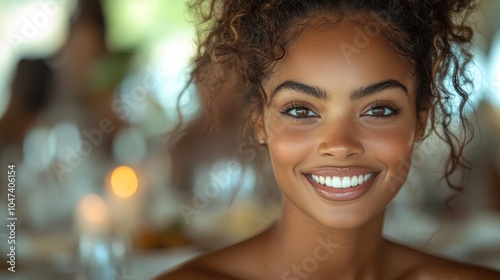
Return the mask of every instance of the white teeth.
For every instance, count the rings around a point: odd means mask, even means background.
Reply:
[[[358,178],[357,176],[353,176],[352,178],[351,176],[351,185],[354,186],[358,185]]]
[[[351,186],[351,182],[350,177],[343,177],[342,182],[342,188],[347,188]]]
[[[326,180],[325,184],[328,186],[332,186],[332,178],[328,176],[327,178],[326,176]]]
[[[314,175],[312,173],[311,177],[314,181],[322,185],[335,188],[347,188],[355,186],[362,184],[366,181],[373,176],[373,172],[368,174],[363,175],[348,177],[342,177],[332,176],[334,177],[326,176],[326,177]]]
[[[332,182],[332,187],[337,188],[341,188],[342,186],[341,180],[340,177],[333,177]]]

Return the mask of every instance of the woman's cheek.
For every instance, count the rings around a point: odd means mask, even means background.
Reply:
[[[278,118],[274,118],[271,122],[267,122],[266,131],[268,148],[275,172],[279,171],[277,167],[280,166],[290,166],[287,171],[292,171],[295,166],[306,160],[313,150],[315,146],[316,137],[314,137],[314,129],[305,125],[289,125],[290,120],[279,120]]]
[[[293,158],[298,159],[302,158],[301,153],[309,154],[314,146],[315,137],[311,133],[307,133],[303,130],[283,127],[279,132],[275,131],[272,132],[268,140],[268,144],[273,156],[277,156],[285,158]]]
[[[376,159],[378,161],[384,164],[387,170],[385,175],[384,182],[388,189],[397,192],[406,179],[411,164],[411,160],[413,149],[414,138],[415,136],[414,129],[410,129],[406,126],[377,133],[371,133],[371,137],[367,138],[365,142],[365,151],[371,153]]]

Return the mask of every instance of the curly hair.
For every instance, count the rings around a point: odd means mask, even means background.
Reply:
[[[461,170],[469,169],[468,163],[464,157],[464,148],[472,137],[473,129],[466,116],[465,110],[469,96],[467,89],[472,80],[467,76],[467,65],[472,58],[469,49],[473,33],[467,19],[476,4],[472,0],[310,0],[306,1],[296,0],[193,0],[188,6],[197,16],[197,52],[193,62],[191,81],[211,95],[206,105],[207,110],[212,110],[211,102],[217,101],[218,96],[223,88],[229,89],[257,107],[246,106],[250,109],[262,109],[266,102],[266,95],[261,86],[261,82],[272,73],[274,65],[284,57],[287,48],[300,33],[310,20],[319,16],[332,15],[340,19],[358,15],[368,21],[380,22],[385,27],[381,32],[399,54],[405,57],[412,67],[417,83],[417,111],[429,110],[429,123],[425,138],[433,132],[449,145],[450,152],[446,165],[444,179],[454,190],[461,190],[461,184],[453,181],[452,175]],[[462,131],[456,132],[451,128],[456,116]],[[251,129],[246,129],[243,135],[249,136]]]

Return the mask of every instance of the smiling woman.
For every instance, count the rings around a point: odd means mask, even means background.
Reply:
[[[457,187],[450,179],[453,172],[466,167],[462,154],[466,139],[458,138],[448,127],[454,109],[465,133],[469,127],[463,111],[469,95],[464,88],[468,81],[463,72],[470,56],[467,48],[472,35],[464,20],[474,4],[466,0],[430,1],[332,1],[300,1],[290,0],[268,1],[214,1],[197,1],[192,7],[201,9],[199,51],[191,78],[215,105],[229,89],[234,92],[233,100],[246,100],[248,136],[264,147],[269,157],[276,182],[282,194],[283,211],[278,221],[259,235],[227,248],[206,254],[162,275],[159,279],[498,279],[500,273],[422,253],[384,239],[382,233],[385,209],[400,189],[407,177],[415,143],[435,132],[450,145],[450,154],[445,175],[451,187]],[[452,97],[461,98],[460,108],[449,107]],[[450,76],[454,81],[448,88],[443,81]],[[211,113],[218,109],[210,103],[206,105]]]
[[[290,200],[290,206],[296,207],[323,225],[334,228],[344,225],[350,228],[362,226],[379,215],[397,192],[401,184],[393,179],[397,176],[407,177],[398,171],[403,161],[410,161],[414,142],[423,135],[427,111],[417,112],[415,78],[402,57],[393,51],[382,37],[373,39],[369,45],[350,62],[346,60],[341,49],[336,47],[342,42],[351,41],[357,24],[347,20],[327,29],[322,28],[321,22],[309,23],[315,27],[306,27],[289,48],[284,58],[277,63],[271,77],[263,83],[264,91],[274,93],[269,96],[268,101],[256,124],[256,137],[266,141],[277,182],[283,192],[285,201]],[[351,178],[361,178],[361,184],[352,184]]]

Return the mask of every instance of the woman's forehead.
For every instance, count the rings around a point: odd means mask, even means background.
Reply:
[[[406,58],[398,54],[375,24],[367,21],[363,23],[358,21],[343,20],[334,24],[323,25],[313,24],[306,26],[288,47],[285,51],[285,56],[276,65],[275,69],[268,79],[271,84],[286,80],[304,80],[325,88],[338,87],[340,82],[347,84],[351,83],[358,85],[386,79],[396,79],[411,85],[413,79],[413,75]]]

